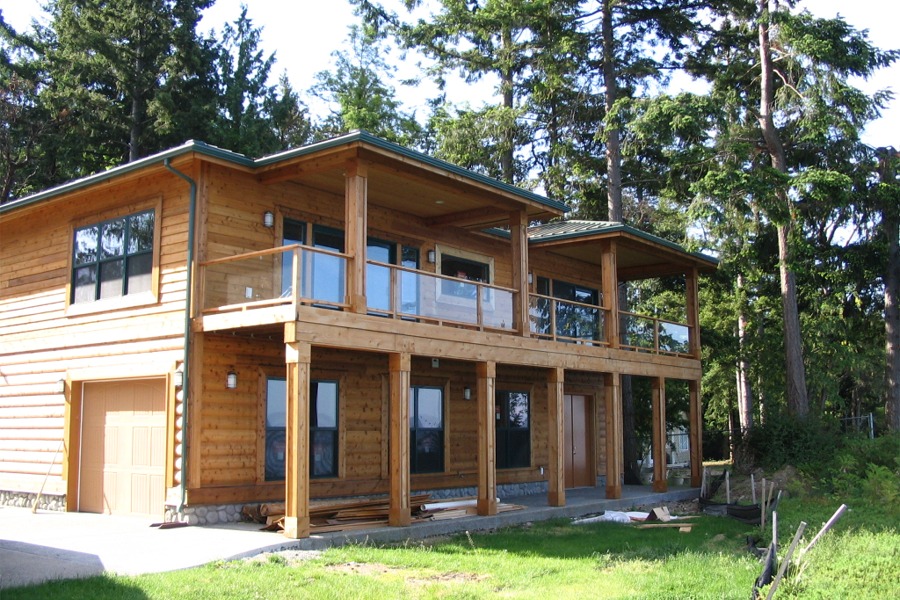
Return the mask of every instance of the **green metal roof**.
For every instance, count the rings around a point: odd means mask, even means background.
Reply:
[[[702,253],[689,252],[679,245],[663,238],[656,236],[619,222],[574,220],[556,221],[529,228],[528,233],[529,242],[538,245],[543,242],[547,242],[586,237],[601,233],[612,233],[619,232],[626,233],[645,240],[662,245],[682,253],[687,254],[701,260],[717,265],[718,259]]]
[[[569,210],[565,204],[469,170],[385,140],[364,131],[355,131],[345,135],[254,160],[244,155],[194,140],[145,158],[54,187],[35,194],[0,205],[0,215],[66,193],[78,190],[186,154],[195,153],[226,161],[248,168],[255,168],[268,166],[343,145],[359,142],[441,169],[532,202],[544,205],[555,211],[564,212]]]

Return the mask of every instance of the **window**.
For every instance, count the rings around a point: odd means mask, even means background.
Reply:
[[[310,446],[311,450],[310,465],[310,477],[334,477],[338,475],[338,382],[333,380],[314,380],[311,385],[310,398]]]
[[[366,283],[366,291],[368,308],[376,315],[387,316],[391,309],[391,274],[389,268],[378,265],[367,264]],[[392,242],[370,237],[367,242],[367,260],[393,265],[398,264],[397,255],[397,244]],[[415,277],[399,276],[401,288],[400,299],[402,312],[413,312],[417,302],[417,281]],[[406,268],[419,269],[419,252],[417,247],[403,246],[400,249],[400,259],[399,264]]]
[[[71,302],[75,304],[92,302],[98,300],[136,294],[152,290],[153,249],[155,213],[149,210],[76,229],[74,233],[73,264]]]
[[[441,274],[458,279],[463,281],[453,281],[445,279],[441,281],[441,293],[445,295],[475,299],[477,291],[477,286],[465,283],[467,281],[485,283],[490,283],[490,268],[489,264],[445,254],[441,258]]]
[[[343,303],[345,299],[345,261],[341,258],[335,256],[315,253],[312,260],[311,272],[312,276],[312,298],[335,303]],[[312,233],[312,245],[317,248],[344,253],[344,231],[319,225],[314,225]]]
[[[306,234],[306,223],[292,219],[284,218],[283,225],[282,246],[300,244],[305,244]],[[282,297],[289,297],[293,289],[292,274],[294,253],[292,251],[283,253],[281,268],[281,285]]]
[[[530,432],[530,401],[529,392],[497,390],[496,395],[496,458],[497,468],[516,468],[529,467],[531,463]]]
[[[338,473],[338,382],[334,380],[312,380],[310,390],[310,477],[336,477]],[[286,451],[286,378],[268,377],[266,388],[266,428],[265,479],[279,481],[285,479]]]
[[[411,386],[409,414],[410,422],[410,473],[427,473],[440,472],[444,471],[443,416],[443,388],[430,386]]]

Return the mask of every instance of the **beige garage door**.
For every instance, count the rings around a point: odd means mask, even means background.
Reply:
[[[113,514],[162,516],[164,510],[166,429],[165,406],[165,379],[148,379],[126,381],[85,383],[83,395],[82,438],[79,496],[79,511]]]

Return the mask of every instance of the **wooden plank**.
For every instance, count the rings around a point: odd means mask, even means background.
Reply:
[[[478,497],[477,504],[478,514],[484,516],[497,514],[496,444],[495,403],[496,363],[491,361],[478,362],[476,366],[477,380],[477,399],[476,397],[478,432],[477,456],[478,472]]]
[[[389,524],[393,526],[409,526],[411,516],[410,499],[410,458],[409,453],[410,437],[409,407],[411,358],[409,354],[391,354],[389,358],[390,380],[390,502]]]
[[[564,393],[565,373],[563,369],[557,368],[548,370],[547,384],[548,394],[548,440],[549,444],[548,479],[548,506],[565,506],[566,502],[565,491],[565,456],[564,452],[565,440],[564,424],[565,426]]]
[[[528,277],[529,267],[528,262],[527,215],[522,211],[512,211],[510,217],[512,284],[516,292],[513,310],[513,315],[515,326],[521,336],[530,337],[530,315]]]
[[[366,162],[358,159],[352,159],[347,162],[345,175],[346,181],[345,206],[345,250],[349,258],[347,268],[348,281],[347,292],[348,297],[347,301],[352,312],[363,314],[367,312],[366,291],[367,218],[367,183],[368,167]]]
[[[701,346],[699,320],[699,289],[698,284],[699,278],[698,269],[695,267],[689,270],[685,275],[686,295],[686,310],[687,324],[689,328],[689,342],[690,354],[699,360],[701,357]]]
[[[295,539],[309,536],[309,399],[311,350],[309,345],[298,343],[287,343],[285,347],[287,368],[286,461],[285,501],[286,509],[284,525],[284,536]]]
[[[601,244],[601,282],[602,304],[609,311],[604,322],[605,328],[605,339],[611,348],[618,348],[620,343],[619,322],[617,248],[615,240],[604,240]]]
[[[606,498],[611,499],[621,498],[624,454],[623,420],[620,375],[616,373],[606,374],[605,390],[606,452]]]
[[[666,444],[665,397],[665,378],[654,378],[651,383],[652,389],[652,445],[653,469],[653,479],[652,488],[654,492],[663,492],[667,491],[666,469],[667,465],[666,452]]]
[[[688,382],[689,388],[689,441],[690,463],[690,479],[692,488],[701,486],[702,470],[702,436],[703,426],[702,409],[699,380],[692,380]]]

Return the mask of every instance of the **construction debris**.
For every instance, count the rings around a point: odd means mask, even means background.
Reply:
[[[310,530],[311,534],[378,527],[388,524],[390,505],[388,498],[376,498],[372,499],[356,499],[310,502]],[[460,498],[449,500],[432,500],[429,494],[410,496],[411,523],[458,518],[477,514],[477,501],[475,497]],[[264,530],[279,531],[283,528],[285,506],[282,502],[269,504],[245,505],[241,512],[247,520],[265,524]],[[498,513],[524,509],[524,506],[497,502]]]

